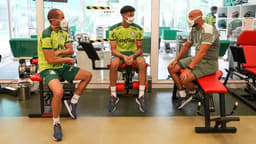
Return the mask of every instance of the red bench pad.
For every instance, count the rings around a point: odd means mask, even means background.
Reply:
[[[218,70],[216,73],[211,75],[207,76],[197,79],[197,82],[200,86],[204,92],[205,93],[226,93],[228,92],[226,88],[219,80],[219,79],[222,75],[223,74],[222,71]]]
[[[40,78],[40,73],[37,73],[33,75],[29,78],[33,81],[42,81],[41,76]]]
[[[249,72],[255,75],[256,75],[256,67],[245,67],[244,70]]]

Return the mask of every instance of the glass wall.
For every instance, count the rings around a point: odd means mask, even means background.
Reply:
[[[3,57],[7,57],[9,56],[11,52],[10,53],[9,41],[8,43],[9,39],[9,30],[8,13],[8,5],[6,0],[0,0],[0,15],[1,13],[0,22],[0,41],[1,45],[0,49],[0,53],[2,56]]]
[[[120,9],[125,5],[130,5],[136,8],[135,17],[135,23],[139,25],[144,29],[145,37],[145,53],[150,53],[151,20],[151,1],[145,0],[139,0],[141,1],[133,0],[129,1],[121,0],[72,0],[67,3],[49,2],[44,2],[45,27],[49,27],[49,23],[47,19],[47,14],[51,8],[56,8],[61,9],[64,13],[67,20],[70,28],[75,34],[80,33],[87,33],[91,40],[102,39],[108,38],[108,34],[109,28],[113,25],[122,21],[120,13]],[[94,73],[94,78],[93,76],[92,82],[97,82],[108,81],[109,77],[108,70],[104,71],[97,70],[92,70],[90,60],[86,57],[84,52],[77,51],[78,66],[83,68]],[[98,53],[102,60],[95,63],[99,66],[104,67],[110,62],[111,55],[109,42],[104,42],[100,43],[93,43],[94,47],[102,49]],[[86,6],[96,6],[109,7],[109,9],[90,9]],[[30,2],[30,7],[31,11],[36,11],[35,9],[36,2],[32,0]],[[35,18],[35,15],[30,15],[32,20]],[[150,57],[147,57],[148,64]],[[144,16],[147,15],[147,17]]]
[[[120,10],[123,6],[127,5],[131,5],[136,9],[135,14],[135,20],[134,22],[142,27],[144,31],[144,53],[150,53],[151,37],[151,1],[145,0],[139,0],[141,1],[133,0],[128,1],[124,0],[83,0],[84,7],[83,12],[84,16],[83,31],[89,34],[91,40],[102,39],[108,39],[109,29],[112,25],[122,22],[122,18],[120,14]],[[94,43],[94,46],[99,48],[102,50],[100,54],[103,61],[97,65],[104,66],[110,63],[111,55],[110,47],[109,42],[103,42],[101,43]],[[96,81],[100,80],[109,81],[109,70],[106,71],[92,71],[98,76],[94,78]],[[90,6],[94,6],[109,7],[109,9],[96,9],[86,8]],[[150,55],[146,59],[147,63],[149,63]],[[149,70],[148,68],[148,72],[150,72]]]
[[[187,16],[190,10],[195,9],[199,9],[203,12],[203,16],[210,12],[211,5],[212,6],[221,6],[222,4],[222,0],[210,0],[212,1],[204,0],[196,0],[198,1],[190,0],[182,0],[178,1],[174,0],[161,0],[160,3],[160,9],[159,28],[159,32],[160,42],[159,46],[158,69],[158,80],[165,80],[170,78],[169,75],[167,68],[170,62],[174,60],[182,45],[185,42],[190,30],[187,25]],[[192,55],[195,53],[193,47],[190,54]],[[221,69],[224,69],[223,64],[220,65]]]
[[[48,27],[50,25],[47,19],[47,15],[50,9],[55,8],[61,9],[64,13],[65,17],[68,21],[69,27],[75,34],[80,33],[87,33],[91,40],[106,38],[108,38],[108,31],[111,26],[117,23],[121,22],[120,8],[126,5],[130,5],[136,8],[135,17],[135,23],[141,26],[144,30],[145,40],[144,49],[144,53],[150,53],[151,43],[151,1],[145,0],[139,0],[141,1],[133,0],[128,1],[122,0],[68,0],[68,3],[52,2],[44,2],[45,27]],[[36,14],[36,0],[9,0],[10,4],[11,32],[12,38],[29,38],[33,35],[37,35]],[[103,60],[97,64],[100,66],[106,66],[110,61],[111,55],[109,42],[105,42],[101,43],[94,43],[94,47],[102,48],[99,54]],[[1,14],[5,13],[6,17],[1,17],[0,25],[1,35],[5,34],[7,36],[8,34],[8,17],[7,0],[0,0],[1,4]],[[107,71],[93,71],[96,81],[108,80],[109,75]],[[90,60],[86,57],[84,52],[80,54],[82,58],[80,65],[81,67],[91,71],[91,67]],[[106,10],[92,9],[87,9],[86,6],[99,6],[110,7]],[[146,60],[149,63],[150,56],[148,56]],[[9,37],[7,37],[6,42],[8,43]],[[10,50],[8,54],[11,54]]]

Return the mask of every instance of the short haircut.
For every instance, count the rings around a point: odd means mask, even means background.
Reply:
[[[216,7],[218,6],[212,6],[211,9],[211,11],[219,9]]]
[[[135,8],[131,6],[127,6],[129,5],[122,7],[120,11],[121,15],[122,14],[129,12],[134,12],[135,10]]]
[[[59,15],[59,13],[57,13],[61,10],[55,8],[53,9],[51,9],[48,13],[47,17],[49,21],[50,23],[51,21],[51,19],[57,19]]]

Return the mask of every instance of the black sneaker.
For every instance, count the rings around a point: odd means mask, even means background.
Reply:
[[[147,112],[147,108],[144,96],[139,97],[141,98],[136,98],[136,102],[139,106],[139,110],[142,112]]]
[[[114,112],[116,110],[116,106],[119,101],[119,98],[117,97],[111,96],[108,107],[108,111],[110,112]]]
[[[77,104],[75,104],[71,103],[71,100],[64,100],[64,103],[70,116],[72,117],[70,118],[76,119],[77,115]]]
[[[182,108],[193,99],[193,96],[192,95],[188,95],[185,97],[180,97],[177,103],[177,109],[181,109]]]
[[[54,132],[53,137],[55,141],[61,141],[62,139],[63,134],[62,133],[61,125],[59,123],[55,123],[57,124],[54,124],[53,128]]]

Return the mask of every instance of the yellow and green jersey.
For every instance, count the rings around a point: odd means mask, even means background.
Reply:
[[[39,39],[38,48],[38,60],[39,68],[40,72],[41,72],[46,69],[52,69],[63,68],[63,64],[50,64],[46,61],[45,56],[43,50],[46,49],[53,49],[54,51],[58,50],[62,50],[65,49],[65,44],[70,42],[69,40],[69,36],[67,32],[63,30],[59,30],[58,32],[52,31],[54,30],[50,27],[47,27],[42,33],[42,34]]]
[[[110,28],[109,37],[110,41],[116,41],[116,49],[120,52],[134,52],[137,50],[136,41],[142,41],[143,39],[143,29],[139,26],[136,24],[131,24],[128,28],[124,28],[122,25],[122,23],[118,23]]]
[[[216,16],[214,14],[210,13],[208,13],[204,19],[204,21],[208,24],[213,25],[211,24],[216,23]]]

